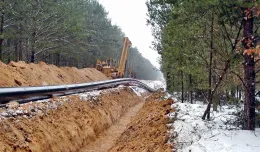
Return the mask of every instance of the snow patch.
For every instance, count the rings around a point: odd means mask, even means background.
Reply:
[[[158,81],[146,80],[142,80],[140,81],[152,88],[157,89],[155,90],[162,88],[165,90],[166,90],[166,82],[164,81]]]
[[[135,86],[130,86],[130,87],[134,92],[137,96],[143,96],[145,94],[149,92],[145,89]]]
[[[5,119],[11,117],[21,116],[25,117],[29,117],[29,118],[38,114],[45,115],[48,111],[52,109],[56,109],[63,105],[66,102],[71,102],[71,99],[65,96],[63,97],[55,97],[51,99],[41,100],[35,102],[31,102],[23,104],[20,104],[16,102],[12,102],[11,104],[7,104],[6,108],[4,108],[0,109],[0,119]],[[99,96],[102,94],[107,94],[113,92],[118,92],[124,88],[126,87],[124,86],[118,86],[117,88],[113,88],[109,89],[86,92],[78,94],[73,94],[79,96],[82,101],[87,101],[89,102],[98,101]]]
[[[241,108],[234,106],[226,105],[221,107],[220,112],[212,112],[210,121],[206,120],[202,120],[201,118],[207,106],[201,103],[197,102],[196,104],[184,103],[180,103],[178,102],[171,106],[176,109],[176,114],[172,115],[172,119],[176,118],[173,125],[172,136],[174,136],[170,141],[174,140],[175,148],[177,145],[177,150],[181,152],[260,152],[260,129],[258,128],[254,131],[241,130],[241,126],[236,121],[240,119],[234,114],[240,112]]]

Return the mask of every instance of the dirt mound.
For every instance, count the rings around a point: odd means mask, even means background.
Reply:
[[[42,62],[38,64],[32,64],[34,63],[26,64],[25,62],[19,61],[21,62],[11,62],[7,65],[1,62],[0,63],[0,87],[4,87],[25,86],[30,86],[53,85],[63,84],[82,83],[94,81],[105,80],[109,79],[105,76],[105,75],[93,68],[78,69],[74,67],[62,67],[60,68],[54,65],[47,65],[46,63]]]
[[[125,131],[117,141],[117,144],[112,147],[108,152],[128,152],[132,151],[145,152],[171,152],[171,146],[167,143],[169,138],[167,134],[167,128],[166,124],[170,123],[169,122],[169,118],[165,116],[172,111],[171,106],[173,99],[163,100],[161,99],[162,95],[160,93],[156,93],[147,99],[147,101],[139,112],[134,118],[131,122],[128,127]]]
[[[0,120],[0,151],[27,152],[27,151],[40,152],[65,152],[78,151],[82,146],[87,144],[96,139],[98,135],[118,120],[123,113],[129,108],[141,102],[140,98],[134,94],[132,90],[126,88],[122,90],[101,95],[98,100],[88,101],[84,101],[77,96],[72,96],[65,102],[55,110],[51,110],[37,115],[30,118],[22,116],[18,116],[11,118]]]

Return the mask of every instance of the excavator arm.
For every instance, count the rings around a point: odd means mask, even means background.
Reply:
[[[103,73],[108,77],[117,78],[123,78],[125,73],[126,69],[127,60],[129,52],[129,48],[130,48],[132,44],[128,37],[125,37],[124,39],[124,43],[118,68],[116,67],[116,63],[118,63],[111,58],[109,58],[103,62],[99,60],[98,59],[96,65],[96,69],[97,69]]]
[[[125,37],[124,40],[124,45],[123,47],[121,56],[119,64],[117,77],[119,78],[123,78],[125,73],[127,60],[128,56],[128,52],[130,47],[131,47],[132,44],[128,37]]]

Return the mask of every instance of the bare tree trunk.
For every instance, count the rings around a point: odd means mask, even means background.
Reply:
[[[170,83],[171,85],[171,81],[170,72],[169,71],[171,70],[167,70],[166,75],[166,82],[167,86],[166,84],[166,90],[169,91],[171,87]],[[167,67],[167,68],[171,69],[168,67]]]
[[[216,64],[217,66],[216,59],[216,51],[214,51],[214,10],[212,13],[211,29],[211,38],[210,47],[212,48],[210,48],[213,55],[212,56],[213,63],[212,64],[212,69],[216,69]],[[218,90],[216,90],[216,92],[214,96],[212,94],[213,106],[213,111],[217,111],[217,107],[219,102],[218,103],[219,97],[218,98],[219,94]],[[215,73],[213,73],[212,76],[212,81],[214,86],[216,85],[217,81],[217,76],[216,78],[217,74]]]
[[[2,0],[1,3],[2,6],[1,9],[2,7],[1,16],[0,31],[0,60],[2,60],[2,53],[3,49],[2,51],[3,45],[3,41],[4,41],[3,37],[4,27],[4,17],[5,13],[4,10],[5,12],[4,8],[4,4],[5,0]]]
[[[15,61],[18,62],[19,60],[18,46],[18,41],[16,39],[14,42],[15,56]]]
[[[11,44],[10,39],[7,39],[7,49],[8,47],[7,51],[9,52],[8,55],[8,62],[6,63],[10,63],[11,59],[11,51],[10,47],[11,49]]]
[[[55,62],[56,66],[60,66],[60,53],[57,53],[56,56],[56,64]]]
[[[27,37],[25,40],[25,48],[26,58],[26,62],[30,62],[30,58],[29,45],[29,40]]]
[[[204,121],[207,115],[207,119],[210,119],[210,114],[209,116],[210,112],[211,105],[212,103],[212,98],[216,92],[223,79],[223,78],[227,72],[228,69],[230,64],[230,60],[227,60],[225,64],[224,70],[223,71],[220,77],[219,78],[219,79],[216,85],[212,91],[211,94],[211,98],[210,100],[211,102],[209,102],[205,111],[202,117],[202,118]]]
[[[190,101],[192,105],[193,103],[193,91],[192,88],[193,90],[192,81],[192,76],[193,75],[189,74],[189,78],[190,90]]]
[[[251,54],[244,53],[243,57],[244,61],[244,73],[245,93],[244,113],[244,129],[249,130],[254,130],[255,128],[255,67],[254,56],[255,55]],[[244,50],[253,48],[254,47],[253,38],[253,24],[254,20],[253,13],[251,9],[245,9],[244,11],[244,15],[243,34],[243,39],[242,43],[244,48]]]
[[[182,70],[181,72],[181,80],[182,78],[181,83],[181,92],[182,98],[181,99],[183,104],[184,102],[184,75]]]
[[[23,60],[23,55],[22,42],[23,42],[22,39],[22,24],[20,19],[19,32],[19,36],[20,34],[19,41],[19,60],[23,61],[21,60]]]
[[[34,63],[35,61],[35,52],[36,54],[35,49],[35,45],[36,39],[35,41],[36,37],[36,32],[33,32],[32,37],[32,44],[31,57],[31,62]]]
[[[214,23],[214,11],[212,11],[211,27],[210,36],[211,34],[210,47],[210,55],[209,68],[208,81],[209,85],[208,94],[208,102],[211,103],[212,103],[213,98],[212,89],[212,69],[213,53],[213,37],[214,27],[213,29]],[[210,111],[211,105],[209,105],[209,109],[207,115],[207,119],[210,119]]]
[[[19,42],[19,60],[22,61],[23,61],[23,56],[22,43],[22,39],[20,37]]]

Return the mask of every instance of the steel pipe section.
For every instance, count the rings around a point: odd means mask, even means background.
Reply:
[[[122,78],[120,79],[109,80],[87,83],[78,84],[60,85],[43,86],[29,87],[8,87],[0,88],[0,104],[4,104],[10,101],[16,101],[20,103],[24,103],[25,102],[38,100],[52,98],[50,97],[57,96],[63,96],[78,93],[85,92],[93,90],[97,90],[107,88],[112,88],[119,85],[129,85],[133,84],[138,85],[138,86],[148,90],[148,91],[152,92],[156,91],[156,90],[148,86],[140,81],[136,79],[126,78]]]

